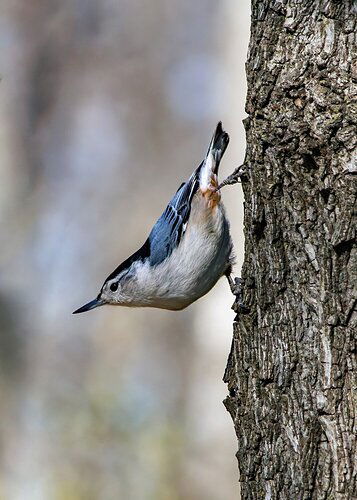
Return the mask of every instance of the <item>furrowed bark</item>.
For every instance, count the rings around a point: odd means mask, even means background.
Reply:
[[[248,89],[245,126],[247,138],[246,167],[248,173],[243,186],[245,198],[245,260],[242,272],[244,283],[244,301],[250,313],[238,315],[234,324],[233,341],[224,379],[230,389],[225,404],[233,419],[238,440],[238,457],[242,499],[357,499],[356,474],[356,294],[357,272],[355,236],[356,164],[353,159],[356,143],[356,90],[353,79],[356,75],[356,3],[352,1],[306,0],[253,0],[251,35],[247,66]]]

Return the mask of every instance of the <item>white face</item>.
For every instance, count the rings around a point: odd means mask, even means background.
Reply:
[[[105,282],[103,286],[100,294],[100,298],[106,302],[104,303],[115,305],[128,305],[133,299],[131,289],[134,284],[133,282],[135,281],[133,273],[127,270],[125,270],[117,276]]]
[[[116,277],[104,283],[99,297],[109,304],[121,304],[121,288],[120,277]]]
[[[133,298],[131,291],[133,279],[133,275],[126,270],[117,276],[105,282],[98,296],[93,300],[89,302],[74,312],[74,314],[85,312],[106,304],[117,305],[131,305]]]

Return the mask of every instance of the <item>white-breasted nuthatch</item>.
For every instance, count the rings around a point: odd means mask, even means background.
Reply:
[[[205,159],[186,182],[182,184],[155,225],[143,246],[114,270],[105,281],[97,298],[76,310],[74,314],[84,312],[105,304],[133,307],[152,307],[173,310],[180,310],[186,307],[207,293],[223,275],[227,276],[230,285],[233,291],[234,283],[230,275],[233,262],[233,248],[228,222],[218,188],[218,170],[220,162],[229,142],[229,137],[219,121],[211,141]]]

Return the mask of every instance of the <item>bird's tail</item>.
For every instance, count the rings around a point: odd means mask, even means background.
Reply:
[[[210,192],[214,193],[218,187],[218,180],[217,175],[220,162],[227,147],[229,142],[229,135],[223,130],[221,121],[219,122],[214,133],[209,146],[205,160],[202,163],[200,167],[200,188],[202,193],[206,194]]]
[[[220,162],[228,145],[229,141],[229,135],[223,130],[222,126],[222,122],[219,122],[214,133],[210,143],[206,157],[207,160],[211,154],[212,155],[213,163],[212,168],[212,172],[217,175]]]

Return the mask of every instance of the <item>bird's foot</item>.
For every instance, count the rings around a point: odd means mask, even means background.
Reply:
[[[248,173],[248,168],[247,164],[244,164],[239,166],[235,169],[233,173],[220,183],[217,189],[218,190],[227,185],[233,185],[233,184],[246,181],[248,178],[247,171]]]

